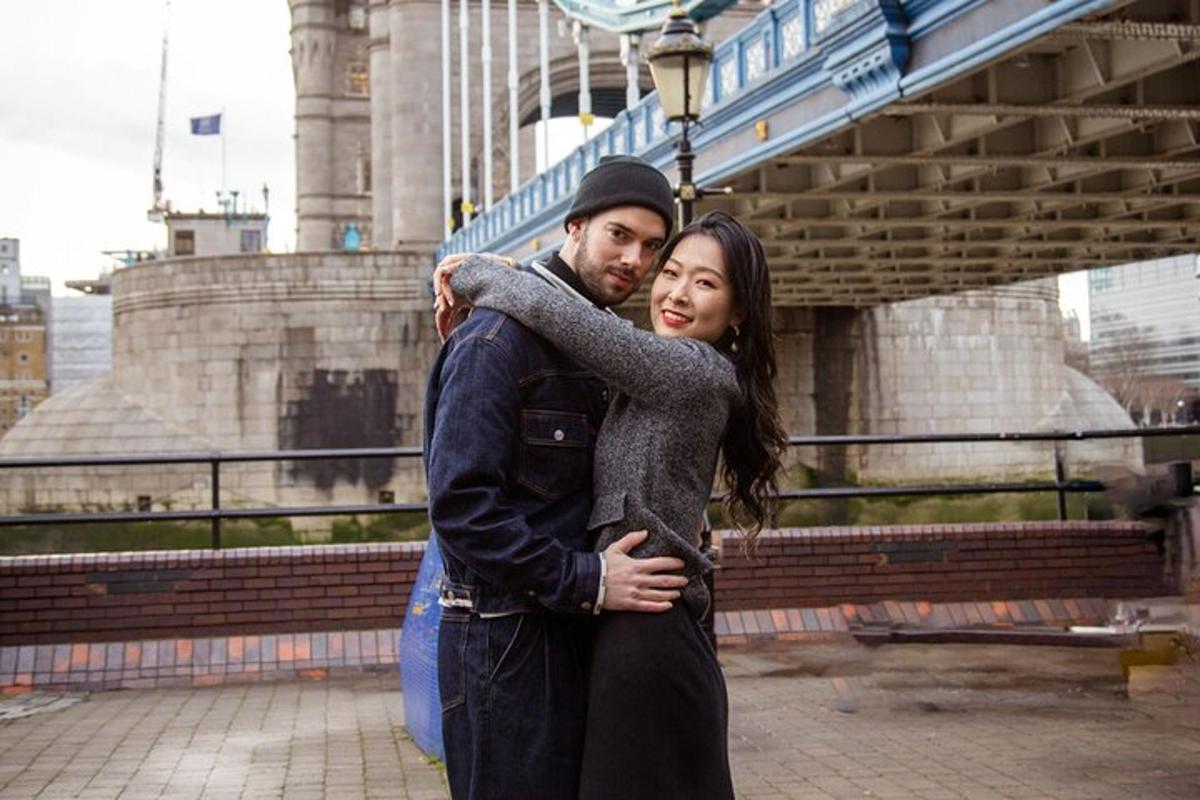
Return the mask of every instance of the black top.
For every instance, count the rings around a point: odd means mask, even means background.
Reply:
[[[545,265],[547,269],[570,286],[594,306],[602,309],[607,307],[597,300],[577,273],[555,252]]]

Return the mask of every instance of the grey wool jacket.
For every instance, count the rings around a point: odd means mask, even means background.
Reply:
[[[720,443],[732,408],[742,400],[733,363],[708,343],[688,338],[666,338],[635,328],[631,323],[555,288],[533,273],[514,270],[493,256],[469,256],[451,275],[453,292],[479,306],[502,312],[528,327],[606,381],[616,390],[598,435],[593,472],[594,505],[588,526],[596,550],[601,550],[630,531],[646,529],[649,537],[633,554],[640,558],[667,555],[682,558],[689,581],[682,596],[693,615],[702,616],[711,600],[701,578],[712,566],[699,551],[699,538],[713,484]]]

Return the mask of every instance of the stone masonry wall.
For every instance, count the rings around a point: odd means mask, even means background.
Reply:
[[[1078,395],[1078,377],[1064,366],[1062,322],[1053,281],[1039,281],[875,307],[859,313],[860,332],[853,407],[853,432],[886,434],[985,433],[1133,427],[1130,421],[1104,407],[1086,407]],[[872,446],[852,449],[851,469],[867,482],[898,482],[914,477],[948,480],[1052,475],[1054,446],[1049,443],[963,443]],[[1140,467],[1140,443],[1135,440],[1114,440],[1071,450],[1077,467],[1086,461]]]
[[[238,450],[420,445],[421,407],[428,371],[438,348],[425,282],[428,260],[416,253],[368,253],[176,260],[122,270],[114,276],[113,374],[119,390],[170,423],[203,436],[215,450]],[[380,489],[392,489],[398,497],[422,497],[424,482],[415,464],[301,462],[276,465],[248,465],[236,471],[229,491],[245,502],[312,503],[315,497],[326,502],[374,502]]]
[[[56,396],[0,443],[0,457],[419,446],[425,381],[438,347],[425,281],[430,265],[423,255],[400,252],[380,253],[191,258],[152,262],[118,271],[114,277],[113,372]],[[375,503],[383,489],[399,499],[422,499],[426,490],[418,459],[231,464],[222,469],[222,496],[225,506]],[[205,466],[160,469],[106,467],[102,470],[8,471],[0,477],[0,500],[7,509],[129,507],[140,496],[151,496],[154,508],[206,508],[210,501]]]

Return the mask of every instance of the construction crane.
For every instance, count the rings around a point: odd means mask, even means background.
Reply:
[[[161,222],[170,209],[170,203],[163,198],[162,168],[165,124],[165,115],[169,18],[170,0],[165,0],[164,27],[162,41],[160,80],[155,148],[153,162],[153,203],[147,214],[149,220],[153,222]]]

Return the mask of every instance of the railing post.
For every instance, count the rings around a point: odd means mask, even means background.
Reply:
[[[1067,505],[1065,487],[1065,470],[1061,443],[1055,442],[1054,446],[1055,468],[1055,476],[1057,503],[1058,521],[1066,521],[1068,517]]]
[[[214,514],[211,520],[211,547],[215,550],[221,549],[220,488],[220,477],[219,473],[220,461],[219,457],[214,456],[210,461],[211,508]]]

